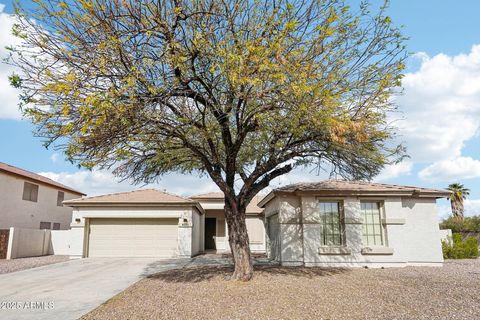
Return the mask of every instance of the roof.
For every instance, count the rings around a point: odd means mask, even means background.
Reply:
[[[224,201],[224,193],[222,192],[210,192],[208,193],[200,194],[189,197],[192,199],[201,201],[204,200],[213,200]],[[263,212],[263,209],[258,206],[258,202],[260,201],[260,197],[259,196],[255,196],[248,205],[246,209],[246,213],[251,214],[259,214]]]
[[[142,189],[133,191],[108,194],[90,197],[86,197],[64,201],[64,204],[75,206],[77,205],[90,204],[196,204],[197,202],[181,196],[154,189]]]
[[[332,196],[339,195],[355,195],[360,196],[365,195],[390,196],[394,195],[401,196],[431,197],[436,198],[449,197],[450,191],[442,189],[435,189],[419,187],[399,185],[388,184],[359,181],[335,180],[325,180],[320,182],[300,183],[292,184],[275,189],[268,194],[259,204],[261,208],[272,199],[275,194],[286,193],[314,193],[320,195]]]
[[[0,162],[0,172],[4,172],[25,178],[26,179],[39,183],[51,186],[75,194],[82,195],[86,195],[81,192],[62,184],[55,181],[44,176],[22,169],[2,162]]]

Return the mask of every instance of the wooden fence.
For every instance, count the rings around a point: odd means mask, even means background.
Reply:
[[[0,229],[0,259],[6,259],[8,247],[9,235],[9,229]]]

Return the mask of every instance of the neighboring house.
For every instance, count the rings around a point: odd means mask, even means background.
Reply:
[[[268,255],[273,259],[280,261],[282,265],[388,267],[393,266],[422,265],[435,266],[443,263],[435,199],[450,196],[450,191],[364,182],[351,182],[339,180],[329,180],[317,183],[298,183],[275,189],[257,204],[264,209],[268,238]]]
[[[248,205],[246,223],[252,252],[267,252],[269,257],[286,265],[329,266],[360,266],[383,267],[413,265],[439,265],[443,262],[440,242],[435,199],[449,196],[449,191],[363,182],[350,182],[339,180],[329,180],[324,182],[295,184],[273,190],[262,201],[256,198]],[[85,257],[108,256],[143,257],[165,257],[192,256],[210,250],[229,251],[228,235],[224,214],[224,196],[220,193],[208,193],[187,198],[151,189],[65,201],[65,205],[73,206],[72,238],[79,243],[74,245],[73,256]]]
[[[207,250],[229,251],[228,240],[228,234],[223,213],[224,202],[222,193],[211,193],[188,198],[152,189],[128,192],[76,199],[64,203],[74,208],[72,224],[72,242],[81,244],[74,245],[73,256],[90,257],[158,257],[193,256]],[[261,209],[254,204],[259,200],[256,198],[247,208],[247,226],[251,240],[252,251],[265,251],[265,234]]]
[[[0,229],[9,229],[10,227],[40,229],[69,229],[72,217],[72,208],[63,205],[63,201],[80,197],[85,194],[45,177],[10,165],[0,162]]]

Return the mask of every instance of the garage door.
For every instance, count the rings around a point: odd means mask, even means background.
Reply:
[[[178,219],[90,219],[90,224],[89,247],[88,256],[93,257],[170,257],[175,256],[177,249],[178,227]]]

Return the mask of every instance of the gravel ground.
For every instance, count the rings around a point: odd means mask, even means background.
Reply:
[[[8,273],[23,270],[37,267],[52,264],[69,260],[69,256],[52,255],[47,256],[33,257],[26,258],[22,258],[10,260],[0,259],[0,274]]]
[[[478,319],[480,307],[480,260],[463,260],[459,261],[447,261],[442,268],[428,267],[414,267],[383,269],[344,269],[271,267],[258,266],[253,281],[245,283],[233,282],[225,280],[231,271],[230,267],[222,266],[188,268],[163,272],[142,280],[83,317],[82,319]]]

